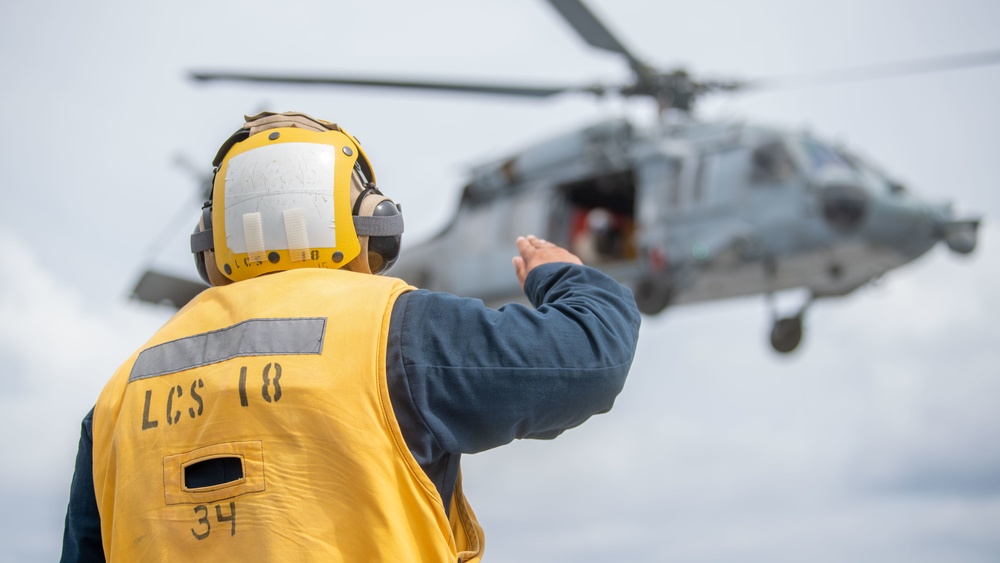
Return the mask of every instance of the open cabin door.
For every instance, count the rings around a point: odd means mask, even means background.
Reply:
[[[629,169],[560,185],[555,193],[559,201],[553,208],[553,218],[549,236],[550,240],[567,248],[580,257],[585,264],[599,266],[636,260],[637,254],[636,227],[635,214],[636,192],[633,170]]]

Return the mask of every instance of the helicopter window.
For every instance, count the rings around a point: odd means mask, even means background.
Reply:
[[[857,170],[860,172],[865,181],[874,187],[884,189],[889,192],[895,194],[900,194],[905,192],[905,186],[888,178],[885,174],[862,159],[850,153],[843,152],[838,153]]]
[[[839,167],[843,168],[854,169],[853,164],[836,151],[822,144],[809,140],[804,140],[803,146],[809,159],[810,166],[813,171],[817,171],[829,167]]]
[[[758,146],[753,152],[750,179],[751,184],[772,184],[791,179],[795,176],[796,171],[793,159],[784,144],[779,141],[775,141]]]

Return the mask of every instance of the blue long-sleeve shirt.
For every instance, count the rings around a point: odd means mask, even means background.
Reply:
[[[479,452],[522,438],[551,438],[597,414],[609,410],[623,386],[635,351],[640,319],[631,291],[606,275],[589,267],[561,263],[538,266],[526,277],[525,293],[534,308],[512,303],[497,310],[487,308],[478,300],[419,290],[400,295],[393,308],[387,344],[386,375],[391,402],[407,446],[441,494],[445,507],[449,506],[457,478],[461,454]],[[62,561],[103,561],[99,518],[92,476],[92,412],[84,419],[65,525]]]

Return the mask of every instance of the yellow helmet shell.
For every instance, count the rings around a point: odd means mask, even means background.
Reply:
[[[220,272],[232,281],[240,281],[268,273],[304,267],[339,269],[359,255],[361,248],[352,218],[351,197],[352,176],[358,158],[367,159],[356,140],[342,130],[314,131],[293,127],[278,127],[257,133],[232,146],[219,164],[214,183],[212,218],[215,260]]]

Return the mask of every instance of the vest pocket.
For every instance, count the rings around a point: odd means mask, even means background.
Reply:
[[[206,459],[187,464],[183,468],[184,472],[182,490],[188,490],[199,489],[232,483],[236,481],[242,481],[244,475],[243,470],[243,457],[226,456]]]
[[[242,441],[216,444],[169,456],[163,458],[164,501],[167,505],[192,503],[203,504],[265,490],[262,441]]]

